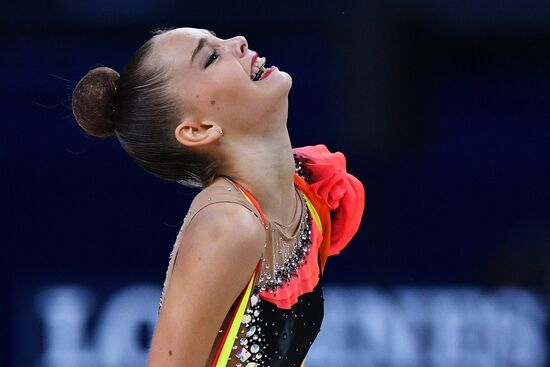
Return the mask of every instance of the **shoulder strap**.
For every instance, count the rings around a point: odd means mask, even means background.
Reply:
[[[236,182],[233,183],[236,185],[246,198],[246,199],[254,205],[260,214],[264,228],[266,225],[266,219],[260,206],[256,199],[253,197],[251,193],[240,184]]]
[[[260,259],[250,280],[246,288],[241,293],[238,299],[238,305],[231,317],[228,325],[221,340],[211,367],[225,367],[230,356],[233,344],[236,339],[246,307],[250,297],[255,279],[259,271],[262,259]],[[251,193],[238,183],[232,181],[240,190],[248,201],[254,205],[260,214],[263,226],[266,227],[266,219],[257,201],[251,194]]]
[[[250,201],[246,195],[242,195],[237,191],[242,191],[231,181],[231,187],[223,186],[218,186],[210,187],[200,192],[193,200],[190,206],[189,211],[184,222],[187,226],[199,212],[208,206],[219,203],[233,203],[241,205],[250,210],[260,221],[265,222],[258,211],[257,207]]]

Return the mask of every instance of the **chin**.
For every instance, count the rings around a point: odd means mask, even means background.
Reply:
[[[292,85],[292,77],[287,72],[281,71],[281,73],[285,78],[286,79],[288,80],[289,86],[289,90]]]
[[[284,72],[279,72],[275,80],[269,81],[271,82],[264,91],[269,94],[268,98],[272,100],[276,100],[280,98],[285,98],[287,97],[292,86],[292,78],[288,73]]]
[[[292,77],[287,73],[283,71],[282,70],[281,74],[283,81],[283,88],[285,89],[286,93],[287,96],[292,86]]]

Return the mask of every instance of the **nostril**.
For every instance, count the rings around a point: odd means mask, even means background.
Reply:
[[[246,50],[246,44],[242,44],[241,49],[242,52],[244,53]]]

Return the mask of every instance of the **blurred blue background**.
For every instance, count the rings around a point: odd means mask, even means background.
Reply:
[[[85,135],[74,120],[70,108],[70,94],[78,81],[90,68],[105,65],[120,71],[135,50],[148,39],[150,30],[160,27],[185,26],[213,29],[221,39],[243,34],[251,47],[293,77],[288,123],[294,147],[324,143],[332,150],[345,152],[349,171],[366,184],[366,211],[359,233],[339,256],[330,259],[326,269],[326,318],[305,364],[309,367],[340,366],[440,366],[444,367],[549,366],[550,209],[550,2],[530,1],[453,2],[449,1],[340,1],[255,3],[160,1],[76,1],[59,0],[4,3],[0,13],[2,130],[1,139],[4,256],[0,257],[4,292],[0,308],[3,319],[0,365],[18,367],[143,367],[171,248],[190,202],[198,191],[152,177],[131,161],[115,139],[100,140]]]

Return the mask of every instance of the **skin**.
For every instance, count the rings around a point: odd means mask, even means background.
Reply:
[[[166,67],[170,74],[169,92],[178,99],[184,112],[174,131],[177,140],[183,145],[208,153],[219,162],[219,175],[227,176],[245,186],[258,201],[267,219],[287,223],[291,220],[297,203],[294,191],[294,161],[287,126],[288,96],[292,83],[291,75],[275,69],[265,80],[253,82],[250,76],[252,56],[256,53],[249,49],[246,39],[241,36],[226,39],[218,38],[205,29],[179,28],[155,37],[152,56],[147,62],[154,66]],[[172,366],[203,367],[212,360],[212,348],[222,324],[236,299],[247,283],[262,253],[266,239],[264,229],[250,211],[240,205],[231,203],[219,203],[207,207],[200,211],[182,233],[180,250],[185,252],[185,256],[178,256],[166,287],[163,305],[153,337],[148,363],[148,367]],[[201,37],[208,39],[205,46],[190,64],[193,51]],[[215,49],[218,56],[208,67],[204,66]],[[224,178],[218,178],[212,185],[222,184]]]

